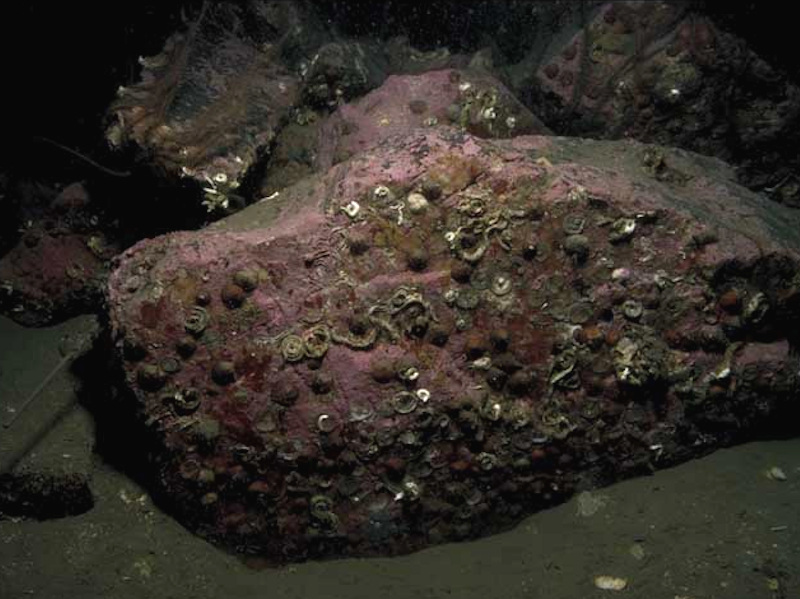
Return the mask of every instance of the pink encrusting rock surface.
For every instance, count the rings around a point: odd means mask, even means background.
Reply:
[[[325,170],[347,158],[374,147],[391,136],[404,135],[417,128],[449,123],[463,126],[472,134],[482,137],[501,138],[519,135],[550,133],[546,126],[511,94],[501,82],[483,71],[446,69],[414,75],[395,75],[388,77],[382,86],[356,101],[342,105],[324,123],[320,129],[316,163],[318,169]]]
[[[152,459],[152,483],[186,526],[218,544],[278,563],[318,557],[395,554],[498,531],[576,491],[672,464],[759,431],[797,409],[800,287],[796,217],[777,205],[767,205],[731,182],[725,164],[686,153],[633,144],[536,137],[489,142],[449,128],[425,128],[397,137],[200,232],[177,233],[138,243],[120,257],[108,290],[113,335],[131,404],[139,415]]]
[[[0,260],[0,306],[16,321],[29,326],[43,326],[89,310],[102,296],[102,291],[107,270],[104,265],[105,254],[109,253],[108,248],[96,246],[97,252],[91,248],[92,235],[42,231],[29,233]]]

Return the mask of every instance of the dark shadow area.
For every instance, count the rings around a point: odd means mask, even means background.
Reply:
[[[0,148],[1,190],[0,253],[10,248],[20,236],[19,227],[25,222],[41,218],[58,187],[74,181],[86,180],[101,226],[124,245],[171,230],[201,226],[207,217],[194,199],[198,191],[165,179],[150,170],[145,156],[111,150],[105,137],[105,113],[119,86],[135,82],[140,71],[139,57],[158,53],[166,36],[182,25],[182,11],[190,10],[200,2],[146,2],[121,7],[35,2],[10,6],[3,18],[11,25],[9,35],[3,36],[1,51],[10,59],[5,62],[5,77],[9,84],[4,103],[7,125]]]
[[[148,478],[148,435],[141,423],[141,419],[134,409],[135,402],[125,397],[122,373],[112,357],[114,352],[107,327],[105,328],[90,351],[74,364],[74,372],[82,381],[78,392],[80,401],[95,419],[95,452],[107,463],[117,470],[124,473],[144,486],[150,486]]]

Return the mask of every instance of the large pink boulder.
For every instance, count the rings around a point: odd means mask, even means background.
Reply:
[[[172,234],[137,244],[122,255],[109,283],[110,322],[130,401],[144,428],[138,451],[151,455],[152,484],[186,526],[215,543],[277,562],[346,555],[389,555],[498,531],[574,492],[680,461],[747,436],[797,412],[800,293],[797,216],[734,185],[726,165],[689,154],[634,144],[537,137],[490,142],[453,129],[422,129],[379,146],[202,231]]]

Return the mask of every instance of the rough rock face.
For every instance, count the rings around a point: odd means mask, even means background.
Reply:
[[[479,137],[506,138],[517,135],[550,133],[546,126],[514,97],[501,82],[481,69],[439,69],[416,75],[392,75],[378,88],[359,99],[343,105],[320,123],[291,124],[280,133],[263,178],[261,193],[265,197],[314,172],[321,172],[392,137],[407,134],[418,128],[454,124]]]
[[[185,32],[176,33],[167,40],[161,53],[140,60],[143,70],[140,82],[130,87],[119,88],[117,100],[110,109],[114,121],[107,134],[112,144],[134,143],[148,152],[156,166],[168,172],[193,178],[205,186],[210,207],[225,207],[247,170],[270,143],[299,97],[299,80],[283,63],[283,54],[303,53],[312,24],[303,28],[297,24],[300,3],[258,2],[245,8],[226,2],[213,7],[204,3],[201,12]],[[276,34],[276,27],[284,28],[282,38]]]
[[[418,127],[452,123],[479,137],[504,138],[518,135],[550,133],[547,127],[515,98],[497,79],[485,73],[447,69],[416,75],[398,75],[389,77],[381,87],[357,101],[341,106],[321,127],[317,157],[317,168],[324,170],[346,158],[373,147],[382,141],[396,135],[405,134]]]
[[[796,174],[797,120],[800,113],[800,89],[759,57],[741,39],[716,27],[709,19],[694,12],[688,3],[666,2],[608,2],[584,15],[584,21],[569,19],[558,34],[547,36],[548,46],[536,48],[526,59],[509,71],[512,86],[522,98],[534,93],[537,114],[559,131],[612,139],[626,137],[646,142],[677,146],[738,163],[742,166],[742,181],[750,187],[768,190],[777,200],[794,205],[800,204]]]
[[[96,230],[84,230],[77,232],[70,230],[68,225],[54,226],[49,230],[42,227],[28,230],[14,247],[0,259],[0,310],[19,323],[28,326],[43,326],[83,312],[89,312],[102,300],[108,269],[108,261],[119,249],[107,242],[104,236]],[[64,222],[69,223],[68,216],[61,215]]]
[[[289,124],[305,124],[316,119],[319,112],[330,111],[380,85],[390,72],[414,72],[457,66],[466,61],[446,51],[420,52],[409,46],[407,38],[396,37],[386,42],[342,40],[335,41],[307,1],[258,0],[247,3],[227,2],[205,3],[185,29],[168,37],[160,54],[141,58],[142,71],[138,83],[119,88],[116,99],[109,108],[110,125],[106,136],[113,146],[133,145],[146,153],[151,164],[159,171],[195,180],[205,190],[205,204],[211,212],[239,208],[244,203],[240,188],[250,168],[270,154],[277,135]]]
[[[779,418],[788,423],[797,410],[800,295],[797,217],[778,205],[767,205],[730,181],[731,172],[719,161],[636,144],[533,137],[491,142],[448,129],[426,129],[395,139],[200,232],[174,234],[139,243],[121,256],[109,285],[110,323],[131,400],[145,426],[154,484],[184,524],[215,543],[279,562],[344,555],[389,555],[498,531],[575,491],[671,464],[744,438]]]

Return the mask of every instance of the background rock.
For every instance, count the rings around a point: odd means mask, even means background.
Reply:
[[[797,121],[800,114],[800,87],[758,56],[743,39],[721,28],[690,3],[662,2],[610,2],[573,13],[554,34],[545,36],[542,43],[532,49],[526,59],[508,69],[511,86],[546,123],[559,133],[611,139],[625,138],[680,147],[740,164],[740,181],[752,188],[768,191],[775,199],[796,206],[800,200],[796,176]]]
[[[78,233],[67,230],[41,230],[33,229],[27,231],[20,241],[0,259],[0,308],[16,321],[27,326],[42,326],[55,323],[80,314],[94,311],[100,302],[107,276],[107,262],[117,250],[113,245],[107,244],[105,238],[99,231]]]
[[[260,11],[269,11],[272,3],[258,4],[255,14],[229,3],[214,5],[205,5],[185,32],[176,33],[168,39],[161,54],[141,59],[143,70],[140,83],[119,89],[117,100],[111,108],[115,121],[108,131],[109,141],[118,146],[130,140],[152,154],[155,165],[172,173],[193,178],[203,185],[209,208],[227,209],[246,171],[271,142],[297,100],[298,78],[288,72],[281,62],[281,42],[292,43],[296,40],[294,27],[279,33],[274,30],[269,18],[263,18]]]
[[[431,71],[418,75],[392,75],[377,89],[354,101],[344,104],[323,120],[290,124],[278,138],[261,183],[261,196],[266,197],[311,173],[323,171],[340,162],[371,148],[392,137],[409,133],[416,128],[455,124],[480,137],[499,138],[535,133],[542,134],[550,132],[542,122],[513,97],[503,84],[481,69],[464,70],[445,69]]]
[[[407,39],[397,37],[385,45],[373,40],[333,40],[333,33],[324,27],[307,2],[278,2],[260,1],[242,5],[230,2],[203,4],[197,14],[185,22],[185,29],[170,35],[160,53],[138,60],[143,68],[136,84],[120,87],[109,111],[112,122],[106,133],[112,146],[133,145],[148,156],[153,167],[172,175],[191,178],[202,186],[209,211],[230,212],[243,207],[247,193],[239,189],[252,165],[268,156],[276,136],[286,124],[316,118],[314,110],[328,111],[379,86],[390,72],[420,72],[431,68],[453,66],[449,51],[419,52],[408,46]]]
[[[536,133],[541,134],[549,132],[543,123],[518,102],[500,82],[484,72],[441,70],[418,75],[390,77],[383,86],[358,101],[342,106],[322,126],[319,137],[320,142],[316,162],[319,170],[324,170],[342,160],[374,147],[390,137],[407,133],[418,127],[450,123],[462,126],[475,136],[501,138]]]

